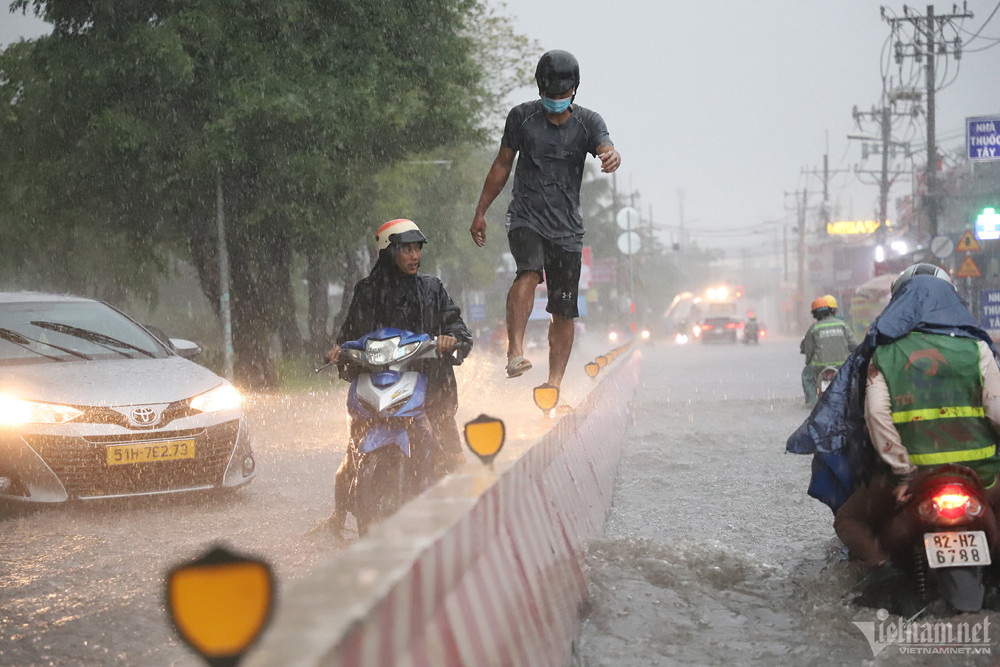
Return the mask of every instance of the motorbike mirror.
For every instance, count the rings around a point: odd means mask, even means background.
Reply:
[[[174,627],[181,638],[213,667],[231,666],[236,664],[250,646],[257,640],[270,618],[274,600],[274,575],[269,565],[264,561],[237,555],[220,546],[213,548],[200,558],[174,567],[168,572],[166,583],[166,606]]]
[[[558,402],[559,392],[559,388],[548,384],[544,384],[534,388],[533,393],[533,398],[536,406],[544,412],[548,412],[554,409]]]
[[[592,378],[597,376],[600,370],[601,366],[595,361],[590,361],[585,366],[585,370],[588,376]]]
[[[502,448],[505,440],[505,427],[502,420],[481,413],[477,418],[465,424],[464,433],[467,446],[485,465],[489,465]]]

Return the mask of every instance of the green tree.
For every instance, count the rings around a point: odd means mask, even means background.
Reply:
[[[107,262],[98,276],[86,259],[52,268],[38,261],[39,279],[75,288],[101,289],[122,295],[153,285],[165,266],[164,255],[186,244],[206,296],[218,308],[220,292],[214,225],[217,184],[221,185],[232,276],[233,332],[239,378],[252,385],[269,385],[274,379],[267,347],[281,324],[285,343],[295,345],[291,273],[294,256],[351,258],[374,218],[365,201],[376,175],[408,154],[477,138],[477,127],[489,107],[470,16],[482,8],[477,0],[368,1],[128,0],[82,3],[72,0],[14,0],[13,10],[32,10],[54,26],[52,35],[8,48],[0,58],[0,94],[4,100],[1,197],[11,229],[35,228],[44,234],[18,248],[16,257],[44,259],[46,253],[90,256],[86,241],[105,248]]]

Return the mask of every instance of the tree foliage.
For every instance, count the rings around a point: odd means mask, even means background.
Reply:
[[[232,278],[233,329],[238,373],[245,382],[267,385],[273,378],[267,353],[270,339],[292,309],[291,272],[295,255],[310,257],[336,272],[379,218],[377,175],[412,155],[482,139],[480,128],[495,105],[496,85],[506,80],[483,72],[489,54],[514,56],[527,44],[509,36],[480,0],[281,0],[15,0],[12,9],[35,12],[54,26],[52,35],[12,45],[0,55],[0,178],[0,213],[3,231],[0,270],[24,284],[92,293],[114,299],[153,294],[171,255],[189,253],[207,297],[217,306],[220,294],[215,227],[217,185],[221,187]],[[503,72],[509,60],[492,63]]]

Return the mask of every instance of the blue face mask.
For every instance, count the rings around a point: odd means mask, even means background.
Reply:
[[[572,97],[563,99],[555,100],[543,96],[540,98],[543,106],[549,113],[561,113],[567,109],[572,104]]]

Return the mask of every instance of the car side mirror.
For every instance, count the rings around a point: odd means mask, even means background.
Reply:
[[[170,345],[177,354],[183,358],[188,359],[192,359],[200,354],[202,350],[196,343],[185,339],[171,338],[169,341]]]

